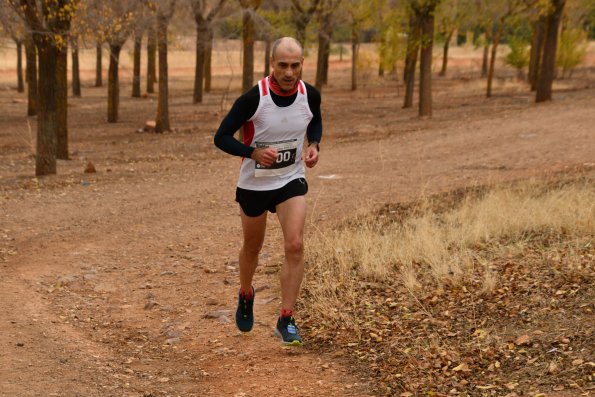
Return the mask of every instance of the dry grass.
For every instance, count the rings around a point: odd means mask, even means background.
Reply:
[[[306,316],[303,324],[313,345],[344,357],[359,375],[377,380],[375,391],[378,395],[396,396],[433,395],[536,395],[543,391],[571,391],[579,394],[594,387],[590,366],[595,359],[592,344],[593,333],[595,254],[595,186],[592,173],[588,176],[563,176],[553,181],[524,182],[496,188],[479,188],[447,193],[408,204],[392,204],[347,221],[335,230],[314,237],[309,244],[308,274],[304,290]]]
[[[522,249],[524,242],[536,234],[563,235],[570,240],[595,234],[595,186],[589,181],[554,186],[535,181],[495,189],[466,196],[452,208],[445,210],[436,205],[441,198],[427,198],[410,209],[413,215],[403,219],[403,214],[398,210],[388,208],[378,213],[363,215],[339,229],[315,238],[309,245],[311,274],[315,281],[308,284],[308,290],[312,297],[312,310],[322,315],[332,313],[360,281],[392,284],[396,278],[411,292],[427,287],[427,283],[453,283],[479,267],[483,269],[483,288],[486,292],[494,289],[497,284],[494,273],[488,269],[494,258],[509,256]],[[580,262],[568,252],[569,265]]]

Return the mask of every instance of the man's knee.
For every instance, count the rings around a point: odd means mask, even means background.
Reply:
[[[257,256],[260,252],[263,246],[263,241],[259,240],[245,240],[242,249],[246,255],[255,256]]]
[[[289,255],[302,255],[304,250],[303,238],[295,237],[297,238],[292,238],[285,240],[284,246],[286,254]]]

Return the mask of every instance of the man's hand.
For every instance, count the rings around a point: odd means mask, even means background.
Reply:
[[[256,148],[252,153],[251,158],[255,161],[262,166],[267,167],[271,166],[277,159],[277,151],[275,148],[267,147],[265,148]]]
[[[307,167],[310,168],[314,167],[317,163],[319,159],[319,154],[316,146],[312,145],[306,148],[306,153],[305,160],[304,160]]]

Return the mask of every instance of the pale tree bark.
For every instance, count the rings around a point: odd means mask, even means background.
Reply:
[[[567,0],[550,0],[551,4],[551,10],[546,19],[546,29],[545,40],[540,68],[539,68],[535,102],[552,101],[552,87],[555,76],[555,67],[558,38],[558,32],[562,15]]]

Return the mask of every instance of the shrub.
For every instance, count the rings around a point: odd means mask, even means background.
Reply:
[[[588,44],[586,31],[576,28],[564,30],[561,34],[557,54],[557,66],[562,69],[562,78],[569,76],[572,74],[573,69],[583,62],[586,57]]]
[[[511,51],[507,55],[505,58],[505,63],[515,68],[518,72],[519,78],[523,78],[523,69],[528,66],[529,62],[529,47],[527,42],[523,39],[519,37],[511,37],[508,44]]]

